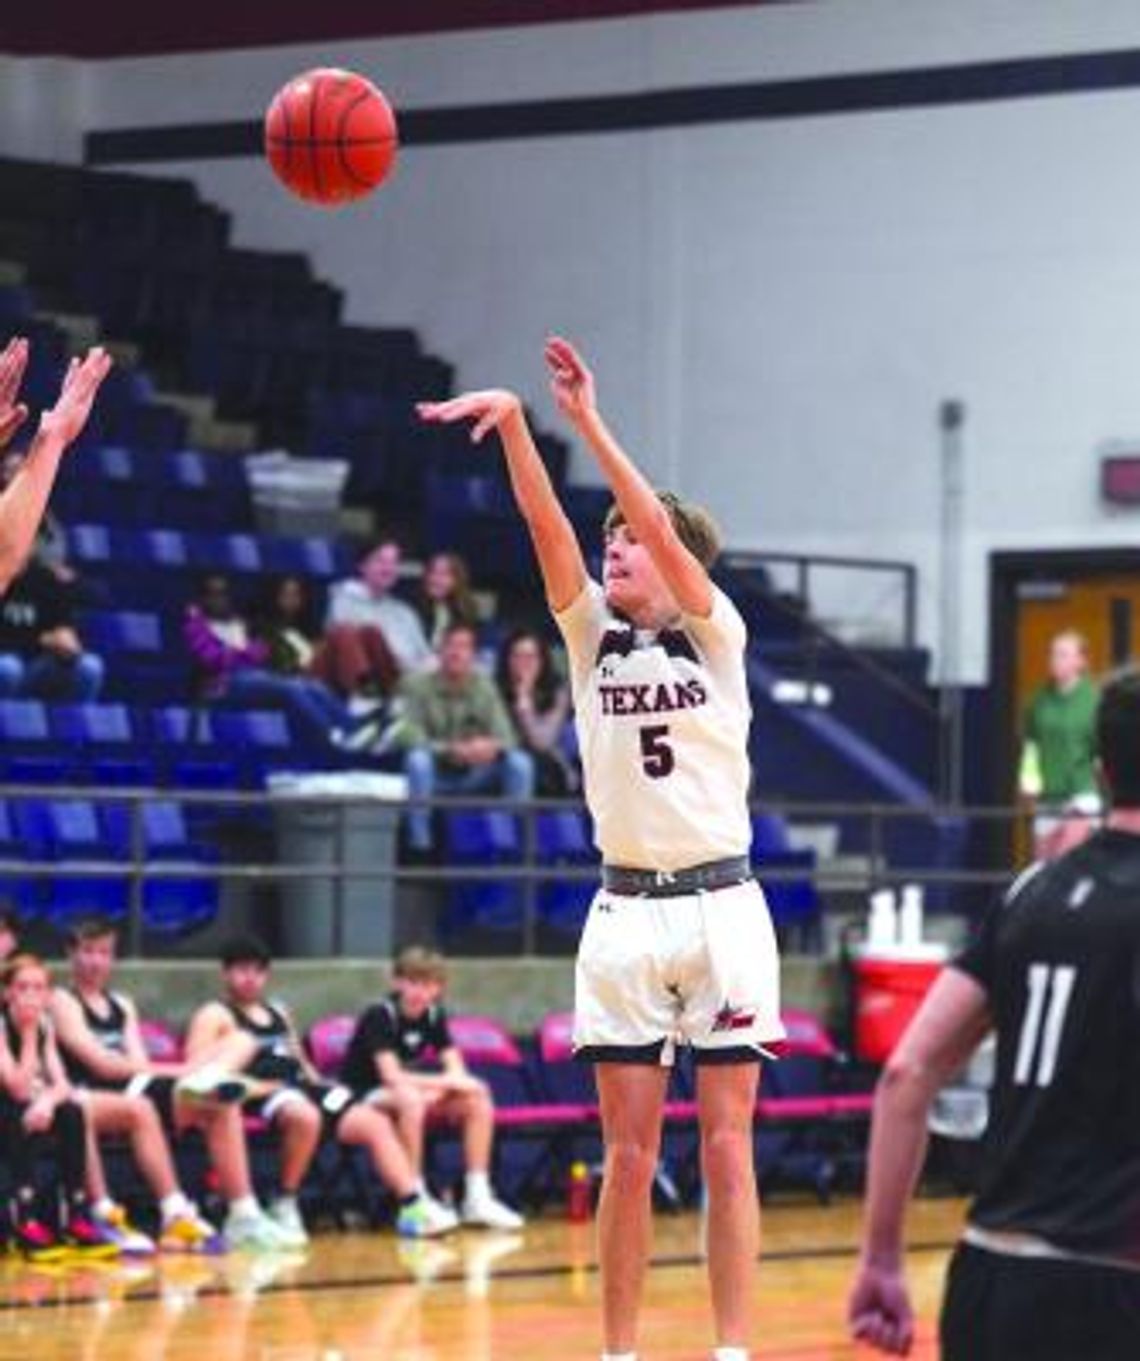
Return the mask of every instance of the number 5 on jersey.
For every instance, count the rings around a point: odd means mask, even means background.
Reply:
[[[668,724],[642,726],[639,731],[643,771],[652,778],[662,778],[668,776],[675,768],[675,754],[668,741],[669,731]]]
[[[1035,1085],[1042,1088],[1048,1087],[1053,1080],[1066,1015],[1077,976],[1077,968],[1067,965],[1050,966],[1040,962],[1029,965],[1027,979],[1027,1003],[1020,1034],[1013,1077],[1016,1086]]]

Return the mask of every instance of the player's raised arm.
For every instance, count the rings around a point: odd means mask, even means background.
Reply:
[[[572,345],[563,338],[553,337],[547,341],[543,354],[551,377],[552,391],[557,405],[589,447],[616,499],[629,530],[645,547],[678,604],[686,614],[704,617],[712,613],[712,585],[705,567],[682,542],[656,492],[610,432],[598,410],[593,374]]]
[[[55,406],[43,413],[38,430],[23,461],[0,498],[0,592],[4,591],[21,569],[34,540],[51,491],[62,454],[82,431],[99,388],[113,362],[103,349],[94,348],[82,360],[72,359],[65,376]],[[26,417],[26,409],[17,400],[18,389],[27,361],[27,342],[14,340],[0,355],[0,446],[11,436]]]
[[[557,614],[576,600],[586,584],[586,568],[574,530],[555,493],[548,474],[532,438],[518,397],[509,391],[494,389],[468,393],[444,403],[422,403],[416,408],[423,421],[445,423],[473,420],[472,441],[478,444],[492,429],[498,432],[506,458],[510,480],[517,505],[528,527],[542,572],[548,603]]]

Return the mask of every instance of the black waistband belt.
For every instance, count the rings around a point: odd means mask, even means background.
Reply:
[[[748,856],[735,856],[669,872],[604,865],[602,875],[603,887],[612,893],[629,896],[667,897],[688,895],[700,891],[714,891],[749,881],[753,876]]]

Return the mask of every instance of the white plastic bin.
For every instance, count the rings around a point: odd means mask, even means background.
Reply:
[[[339,530],[339,509],[350,466],[347,461],[335,459],[303,459],[294,457],[282,449],[246,456],[245,465],[256,526],[261,532],[297,535],[333,535]]]

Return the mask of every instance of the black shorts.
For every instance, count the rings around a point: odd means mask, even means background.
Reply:
[[[1063,1260],[1016,1257],[962,1244],[951,1258],[940,1326],[942,1361],[1135,1361],[1140,1354],[1140,1271]]]
[[[87,1090],[94,1094],[102,1092],[136,1097],[145,1096],[154,1106],[167,1133],[172,1135],[177,1129],[175,1114],[175,1080],[170,1077],[141,1074],[131,1079],[86,1086],[80,1085],[79,1090]]]
[[[244,1109],[246,1113],[261,1118],[271,1125],[281,1110],[299,1094],[316,1106],[322,1116],[322,1134],[326,1137],[335,1137],[340,1123],[348,1111],[361,1099],[347,1087],[338,1084],[302,1082],[284,1085],[268,1095],[246,1103]]]

